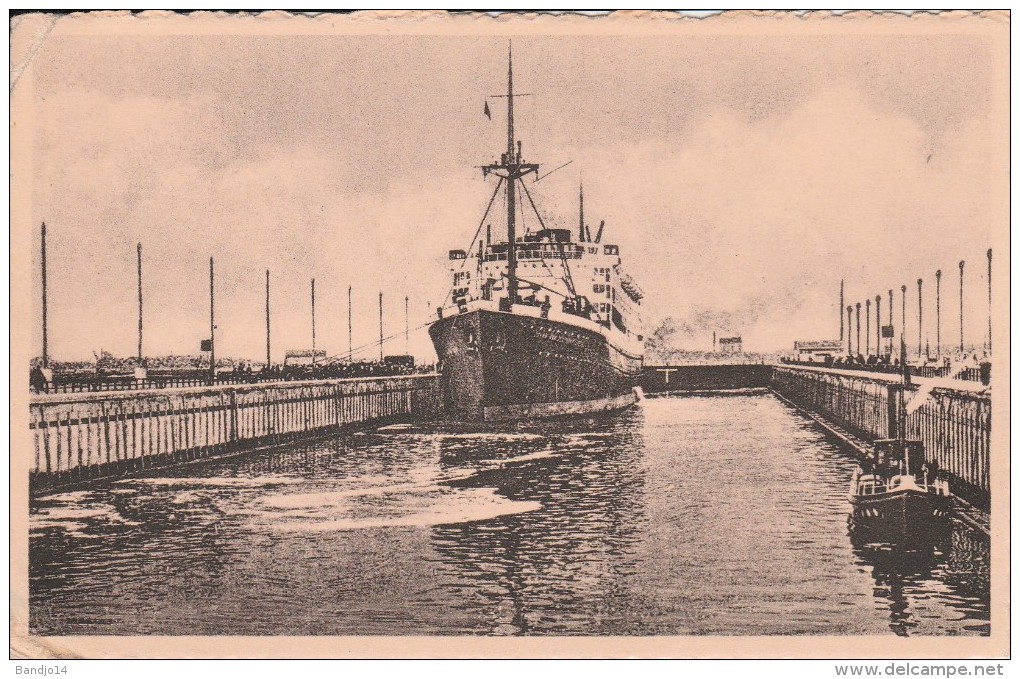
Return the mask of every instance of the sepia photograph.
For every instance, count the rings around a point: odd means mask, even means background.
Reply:
[[[11,656],[26,658],[640,657],[673,658],[1005,658],[1009,656],[1009,12],[761,12],[493,13],[405,11],[319,14],[122,12],[16,14],[11,19]]]

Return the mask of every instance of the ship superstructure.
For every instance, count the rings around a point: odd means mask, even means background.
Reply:
[[[618,245],[603,242],[604,220],[593,234],[584,217],[584,192],[580,188],[577,230],[546,225],[523,178],[538,175],[539,165],[525,160],[522,142],[514,137],[514,98],[513,79],[512,54],[508,71],[507,112],[507,144],[499,159],[481,167],[484,176],[498,178],[483,218],[468,249],[450,250],[452,289],[430,330],[445,380],[448,408],[466,419],[500,419],[601,411],[632,403],[643,356],[643,331],[640,318],[641,289],[623,269]],[[505,207],[505,223],[494,232],[489,213],[502,195]]]

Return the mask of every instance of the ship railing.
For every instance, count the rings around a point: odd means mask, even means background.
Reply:
[[[904,486],[904,479],[913,478],[911,486],[923,492],[934,492],[939,494],[948,495],[949,489],[947,481],[939,476],[929,481],[923,474],[911,476],[905,475],[894,476],[887,480],[880,476],[872,474],[863,474],[856,479],[856,494],[861,495],[877,495],[892,492]]]

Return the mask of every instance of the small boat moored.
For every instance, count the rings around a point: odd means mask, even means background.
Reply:
[[[935,461],[926,460],[924,443],[920,441],[905,439],[907,387],[911,384],[909,373],[904,369],[898,396],[896,423],[897,438],[874,441],[872,455],[863,461],[851,478],[849,499],[852,507],[849,523],[852,538],[855,542],[884,543],[910,547],[931,545],[947,534],[953,502],[948,480]],[[901,339],[902,365],[906,365],[906,349]]]
[[[873,458],[865,461],[855,472],[851,480],[850,500],[852,508],[849,524],[853,536],[862,542],[878,542],[896,544],[930,544],[946,533],[951,515],[952,499],[948,481],[935,464],[924,460],[924,448],[922,442],[887,439],[875,441]]]

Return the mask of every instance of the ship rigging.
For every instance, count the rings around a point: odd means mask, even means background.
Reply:
[[[498,96],[507,100],[506,146],[498,159],[480,167],[484,179],[494,175],[498,180],[467,250],[450,250],[452,288],[429,331],[442,367],[449,409],[471,419],[501,419],[605,410],[630,404],[643,355],[639,310],[642,295],[636,283],[623,272],[618,246],[601,243],[605,222],[601,221],[594,239],[584,219],[584,187],[579,190],[577,239],[571,229],[551,227],[539,211],[525,178],[541,179],[539,164],[525,160],[522,143],[515,135],[514,99],[529,95],[514,92],[512,49],[507,68],[507,94]],[[494,238],[489,216],[502,190],[506,201],[506,239]],[[529,230],[524,214],[534,213],[539,228]],[[486,100],[485,114],[492,116]]]

